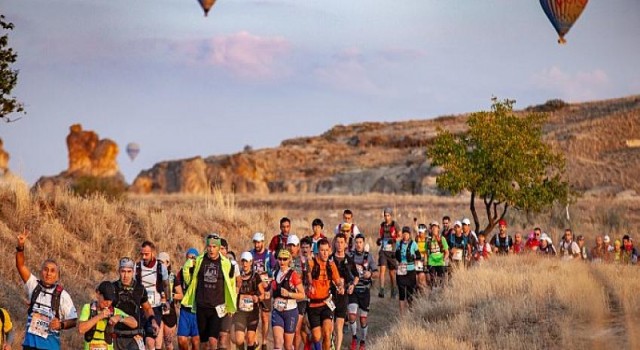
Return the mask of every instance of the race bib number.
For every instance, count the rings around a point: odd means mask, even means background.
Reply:
[[[288,303],[286,299],[280,298],[276,298],[274,301],[274,308],[278,311],[282,312],[286,310],[287,306]]]
[[[106,350],[108,349],[108,345],[104,342],[99,342],[93,343],[89,343],[89,349],[92,350]]]
[[[364,266],[360,265],[356,265],[356,267],[358,274],[360,278],[363,277],[364,273]]]
[[[155,288],[151,288],[153,289],[147,289],[147,293],[148,299],[152,307],[156,307],[160,304],[159,300],[160,299],[156,300],[157,294]]]
[[[239,308],[240,310],[245,312],[249,312],[253,311],[254,307],[254,304],[252,296],[248,295],[241,295],[239,299],[240,300],[239,304]]]
[[[225,304],[221,304],[215,307],[217,314],[219,318],[223,318],[227,313],[226,305]]]
[[[334,311],[336,307],[331,297],[328,297],[324,302],[329,308],[332,312]]]
[[[424,265],[422,261],[420,260],[419,260],[415,262],[415,270],[418,271],[424,271]]]
[[[48,333],[50,322],[50,318],[37,312],[33,312],[29,328],[28,333],[41,337],[45,339],[48,337],[49,331]]]
[[[407,264],[402,263],[398,265],[397,271],[397,275],[402,276],[407,275]]]
[[[458,261],[462,260],[463,251],[459,249],[454,249],[453,251],[452,258],[453,260]]]
[[[393,245],[390,243],[386,243],[383,248],[384,251],[388,252],[392,252],[393,250]]]

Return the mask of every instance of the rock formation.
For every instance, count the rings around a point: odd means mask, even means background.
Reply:
[[[0,176],[1,176],[7,173],[9,169],[8,166],[9,158],[9,153],[7,153],[4,149],[3,142],[1,138],[0,140]]]

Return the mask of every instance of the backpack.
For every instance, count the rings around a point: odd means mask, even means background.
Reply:
[[[311,272],[312,278],[312,279],[316,280],[319,278],[320,274],[320,267],[318,262],[316,258],[314,256],[313,259],[314,265]],[[332,271],[330,264],[331,262],[329,258],[326,262],[326,268],[327,278],[330,282],[331,281],[333,280]]]
[[[56,284],[52,294],[51,301],[51,309],[55,314],[56,318],[60,319],[60,306],[61,296],[63,288],[60,284]],[[38,297],[40,293],[44,293],[49,294],[44,289],[40,281],[38,283],[31,296],[30,305],[28,311],[28,316],[33,312],[33,308],[36,303]],[[3,322],[4,325],[4,319]]]
[[[416,243],[412,240],[411,240],[407,243],[407,247],[405,252],[407,264],[412,264],[415,260],[415,255],[411,253],[411,246]],[[399,245],[396,249],[396,259],[400,262],[402,255],[402,251],[401,251],[404,244],[405,243],[401,241]],[[416,249],[417,251],[417,246]]]
[[[162,269],[163,263],[162,265],[161,261],[156,259],[156,263],[155,267],[156,271],[156,281],[155,285],[157,292],[162,293],[164,292],[164,286],[162,276]],[[144,286],[142,278],[142,263],[141,261],[136,264],[136,280],[138,280]]]
[[[104,334],[104,341],[108,344],[112,344],[113,340],[113,326],[108,325],[108,320],[104,320],[107,321],[105,327],[101,332]],[[87,331],[84,335],[84,340],[87,342],[91,342],[94,338],[95,333],[97,329],[97,323],[94,327]],[[94,318],[98,313],[97,306],[97,302],[93,301],[90,305],[90,312],[89,319]],[[113,306],[109,307],[109,308],[112,313],[114,312]]]
[[[439,253],[443,253],[444,251],[444,246],[442,243],[442,237],[443,239],[442,235],[439,240],[435,240],[432,238],[429,240],[427,252],[428,255],[436,253],[438,253],[438,252],[434,252],[432,248],[432,243],[435,241],[439,247]]]
[[[276,235],[276,247],[274,251],[276,257],[277,257],[280,251],[284,249],[286,249],[286,240],[283,239],[283,236],[281,232],[277,237]]]
[[[339,272],[342,275],[342,270],[346,271],[346,272],[345,276],[342,276],[345,280],[345,283],[349,283],[355,279],[355,277],[352,273],[352,272],[349,268],[350,263],[353,262],[353,258],[351,258],[348,253],[347,255],[345,252],[345,257],[341,263],[338,263],[335,259],[335,254],[333,254],[329,257],[329,261],[333,261],[337,268]]]
[[[450,240],[451,244],[450,248],[466,249],[466,248],[468,244],[467,237],[463,235],[461,236],[462,240],[462,242],[461,244],[457,244],[456,242],[456,238],[455,234],[451,234],[453,235],[450,235]]]
[[[388,227],[389,237],[394,240],[397,238],[396,225],[395,221],[392,221],[390,225]],[[385,228],[385,224],[383,221],[380,225],[380,238],[384,239],[384,235],[386,231]]]
[[[256,272],[252,270],[249,279],[245,280],[246,279],[242,278],[242,283],[239,289],[238,293],[241,294],[253,295],[257,290],[258,292],[258,285],[256,282]],[[250,281],[250,284],[246,283]]]
[[[503,248],[507,251],[511,242],[511,238],[508,234],[506,237],[504,245],[501,245],[499,235],[496,235],[495,246],[495,247],[499,248]]]
[[[274,273],[274,281],[276,284],[276,288],[273,293],[273,298],[282,297],[281,289],[284,288],[288,291],[291,292],[295,292],[295,286],[291,285],[291,281],[290,280],[292,275],[294,271],[293,269],[289,269],[279,284],[276,279],[277,273],[277,269]]]

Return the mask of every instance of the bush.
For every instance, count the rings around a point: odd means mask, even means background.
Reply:
[[[568,106],[568,103],[560,99],[551,99],[540,105],[532,106],[527,107],[525,110],[531,112],[553,112],[562,109],[567,106]]]
[[[116,200],[121,199],[124,197],[126,190],[126,184],[121,179],[114,177],[105,178],[103,177],[84,176],[76,179],[71,189],[74,194],[87,198],[97,195],[102,195],[111,200]]]

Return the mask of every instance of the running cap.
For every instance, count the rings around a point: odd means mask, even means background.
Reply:
[[[358,233],[355,237],[355,239],[362,238],[364,241],[365,239],[365,238],[364,234],[360,233]]]
[[[291,253],[287,250],[286,249],[282,249],[278,254],[278,258],[285,258],[290,259],[291,257]]]
[[[295,245],[299,245],[300,243],[300,239],[294,234],[290,234],[287,239],[287,245],[291,245],[289,244]]]
[[[411,233],[411,228],[409,226],[406,226],[402,227],[402,232],[405,233],[403,232]]]
[[[610,242],[610,237],[607,235],[605,235],[603,239],[603,242],[608,243]]]
[[[424,224],[419,224],[418,227],[418,231],[419,233],[423,233],[427,231],[427,226]]]
[[[434,221],[429,225],[432,226],[436,226],[440,227],[440,223],[438,221]]]
[[[188,249],[185,255],[187,256],[191,255],[198,256],[199,254],[198,250],[195,248],[192,247]]]
[[[127,257],[124,257],[120,259],[119,264],[119,269],[126,268],[134,269],[135,267],[135,263],[131,258]]]
[[[502,219],[501,220],[500,219],[498,223],[499,225],[500,226],[507,226],[507,224],[506,220]]]
[[[352,224],[350,223],[342,223],[340,227],[341,231],[344,232],[349,232],[351,229]]]
[[[166,252],[162,252],[158,255],[157,259],[166,265],[170,264],[170,258],[168,253]]]
[[[455,221],[453,225],[454,227],[457,226],[461,227],[462,225],[460,221]]]
[[[393,210],[389,207],[387,207],[383,209],[383,214],[389,213],[387,214],[393,214]]]
[[[253,256],[250,252],[246,251],[241,254],[240,258],[241,262],[242,260],[249,261],[253,261]]]
[[[108,281],[104,281],[99,284],[99,285],[96,290],[96,291],[100,293],[105,300],[113,301],[116,297],[115,288],[112,282]]]
[[[255,242],[263,242],[265,239],[264,234],[260,232],[256,232],[253,236],[253,239],[251,239]]]
[[[206,245],[212,244],[219,247],[221,244],[221,242],[219,234],[215,233],[211,233],[206,236],[205,241]]]
[[[470,225],[471,221],[470,223],[470,219],[466,218],[465,217],[462,221],[462,224],[465,225]]]

